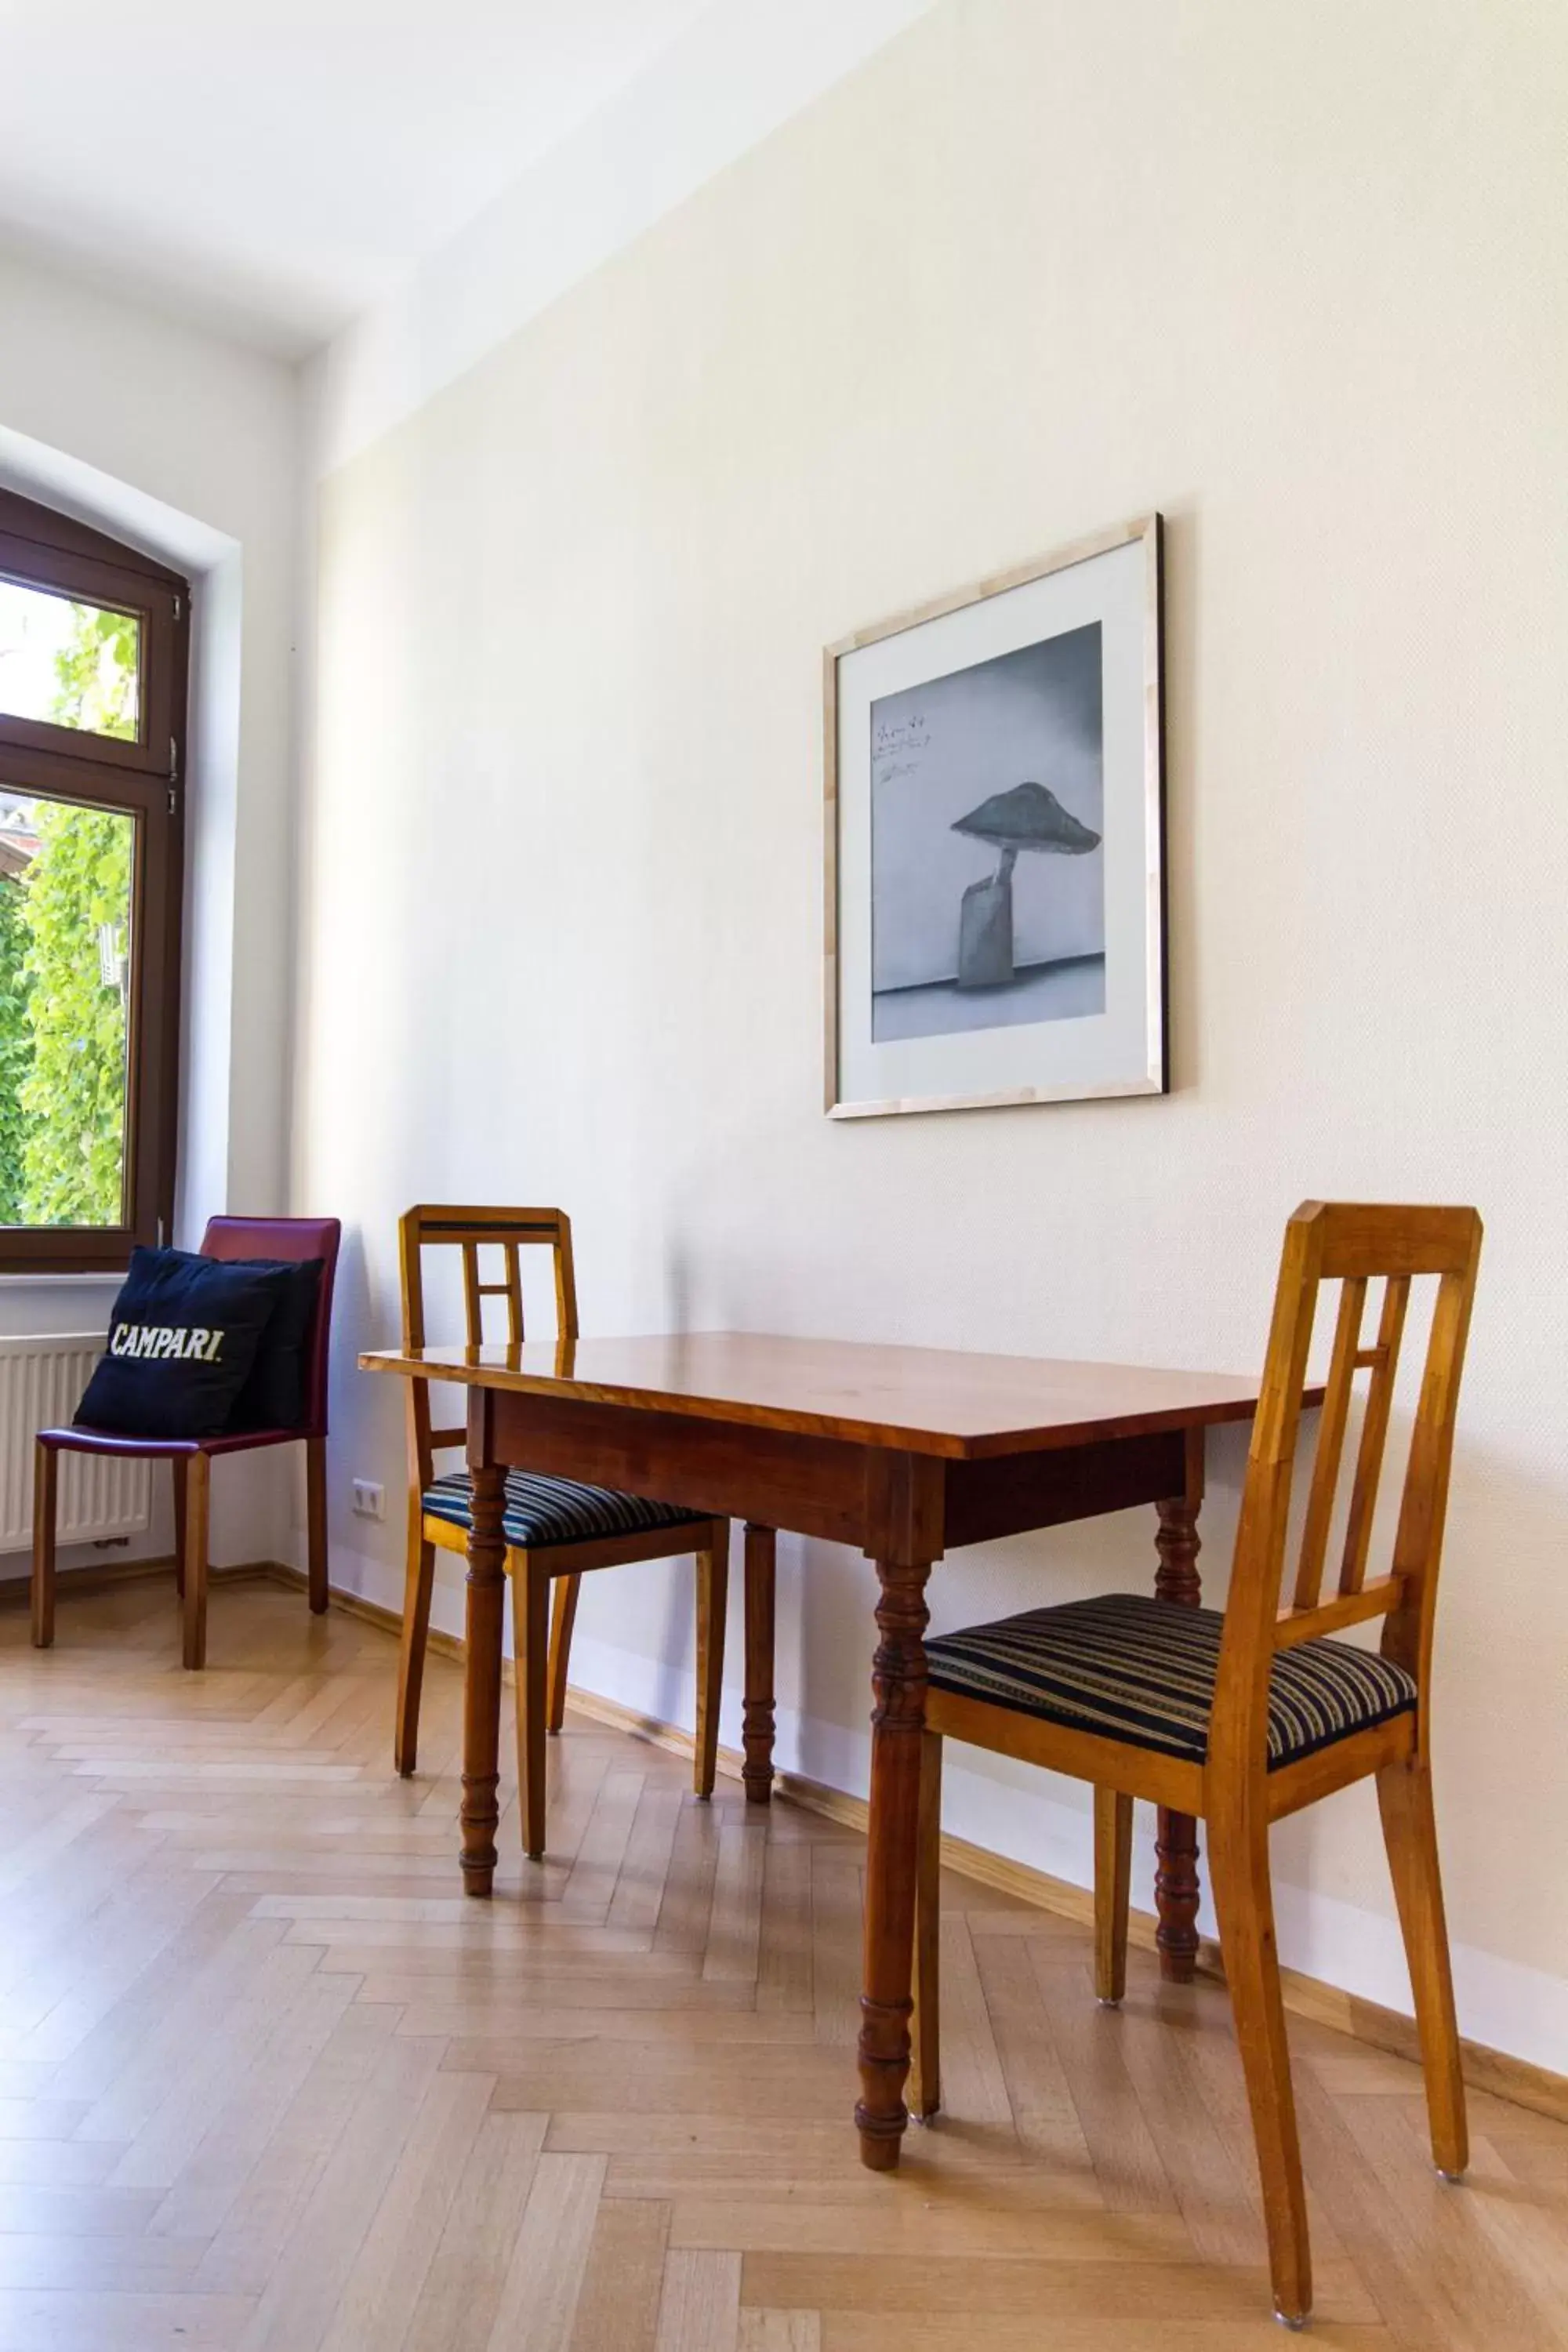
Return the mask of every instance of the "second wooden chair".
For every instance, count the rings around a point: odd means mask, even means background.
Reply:
[[[1373,1777],[1413,1985],[1435,2163],[1446,2179],[1462,2175],[1468,2160],[1465,2105],[1433,1812],[1428,1679],[1458,1394],[1482,1232],[1474,1210],[1307,1203],[1289,1223],[1251,1444],[1228,1597],[1223,1612],[1121,1594],[1041,1609],[932,1640],[921,1779],[914,2048],[919,2112],[940,2107],[938,1937],[942,1748],[947,1737],[1092,1782],[1095,1790],[1096,1986],[1102,2001],[1119,2003],[1124,1989],[1133,1798],[1206,1818],[1215,1909],[1257,2146],[1277,2313],[1299,2326],[1311,2305],[1307,2218],[1274,1928],[1268,1860],[1269,1824],[1364,1777]],[[1368,1553],[1411,1281],[1437,1277],[1429,1338],[1388,1573],[1367,1580]],[[1298,1433],[1318,1292],[1325,1280],[1341,1284],[1336,1328],[1291,1599],[1279,1606]],[[1335,1593],[1319,1597],[1357,1370],[1370,1371]],[[1384,1284],[1375,1342],[1361,1341],[1368,1282]],[[1376,1653],[1331,1637],[1381,1618]]]
[[[697,1691],[694,1786],[700,1798],[710,1797],[714,1786],[728,1594],[729,1521],[629,1494],[514,1470],[507,1475],[505,1527],[512,1595],[519,1783],[524,1851],[532,1859],[544,1852],[546,1735],[562,1729],[566,1697],[571,1639],[582,1573],[693,1550],[697,1560],[696,1638]],[[424,1252],[442,1245],[460,1252],[467,1345],[483,1345],[485,1298],[504,1299],[509,1345],[524,1339],[520,1251],[526,1246],[546,1246],[552,1254],[558,1339],[571,1342],[578,1334],[570,1219],[559,1209],[420,1205],[400,1220],[402,1335],[405,1347],[425,1346]],[[405,1777],[416,1769],[419,1710],[437,1550],[466,1551],[471,1515],[468,1473],[436,1474],[435,1454],[465,1444],[464,1429],[433,1427],[428,1382],[406,1382],[409,1480],[407,1565],[395,1742],[395,1766]],[[501,1280],[481,1279],[480,1250],[500,1250]]]

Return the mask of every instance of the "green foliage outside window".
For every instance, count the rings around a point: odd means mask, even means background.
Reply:
[[[0,884],[0,1223],[34,1225],[104,1225],[121,1219],[126,1087],[126,970],[134,822],[125,814],[38,800],[34,805],[37,848],[20,877]],[[78,605],[71,637],[56,658],[55,719],[123,740],[134,739],[138,648],[135,618]]]
[[[29,983],[26,970],[28,935],[23,913],[24,888],[16,879],[0,879],[0,1225],[22,1223],[24,1196],[23,1151],[28,1123],[21,1094],[32,1065],[33,1041],[27,1013]]]
[[[113,979],[106,985],[100,947],[100,926],[122,940],[130,893],[132,821],[123,814],[44,803],[37,807],[38,850],[27,871],[24,907],[28,942],[25,960],[33,1056],[20,1096],[25,1124],[22,1156],[25,1222],[36,1224],[106,1224],[121,1221],[125,1097],[125,1012],[122,989]]]
[[[50,716],[58,722],[124,740],[134,740],[137,730],[135,698],[138,685],[139,623],[136,616],[83,605],[73,606],[73,636],[56,657],[57,693]]]

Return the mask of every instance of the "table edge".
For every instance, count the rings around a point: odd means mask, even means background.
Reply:
[[[1257,1411],[1258,1395],[1035,1427],[981,1433],[971,1436],[845,1416],[827,1416],[762,1405],[739,1406],[732,1401],[667,1393],[613,1383],[574,1381],[568,1391],[557,1376],[538,1376],[501,1368],[443,1365],[437,1373],[397,1350],[371,1350],[358,1356],[358,1370],[411,1379],[436,1378],[453,1385],[693,1419],[736,1427],[768,1428],[778,1432],[953,1460],[981,1460],[1069,1449],[1092,1444],[1250,1421]],[[1321,1403],[1322,1389],[1306,1391],[1306,1405]]]

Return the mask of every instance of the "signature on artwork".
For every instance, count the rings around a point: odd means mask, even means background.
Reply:
[[[874,780],[879,783],[890,782],[900,776],[915,772],[920,765],[918,754],[931,744],[932,737],[923,714],[917,712],[897,723],[877,722],[872,730],[871,754]]]

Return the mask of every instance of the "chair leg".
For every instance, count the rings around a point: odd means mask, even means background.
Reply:
[[[1275,2307],[1280,2318],[1292,2326],[1303,2326],[1310,2311],[1311,2287],[1307,2215],[1273,1920],[1266,1819],[1247,1808],[1229,1816],[1219,1813],[1210,1818],[1210,1869],[1224,1962],[1252,2118],[1263,2199]]]
[[[56,1571],[56,1533],[58,1458],[56,1449],[37,1444],[35,1447],[34,1537],[31,1587],[32,1640],[36,1647],[46,1648],[53,1644],[55,1630]]]
[[[187,1499],[187,1459],[177,1456],[171,1461],[174,1513],[176,1596],[183,1600],[184,1591],[185,1563],[184,1559]]]
[[[325,1614],[329,1605],[329,1574],[327,1527],[326,1440],[316,1435],[306,1440],[309,1606],[313,1614]]]
[[[581,1580],[578,1574],[559,1575],[554,1581],[549,1657],[547,1728],[551,1736],[559,1736],[563,1728],[569,1681],[570,1651]]]
[[[185,1515],[183,1665],[189,1670],[201,1669],[205,1662],[211,1458],[197,1453],[188,1460]]]
[[[545,1846],[547,1675],[550,1579],[546,1571],[534,1568],[525,1552],[509,1552],[513,1609],[513,1640],[519,1801],[524,1853],[530,1860],[542,1859]]]
[[[709,1544],[698,1550],[696,1589],[697,1684],[694,1788],[699,1800],[710,1800],[715,1783],[727,1617],[729,1573],[729,1521],[714,1521]]]
[[[1132,1798],[1115,1790],[1097,1786],[1094,1792],[1095,1885],[1095,1992],[1101,2005],[1118,2006],[1125,1994],[1131,1854]]]
[[[1458,2179],[1468,2163],[1467,2113],[1437,1850],[1430,1769],[1422,1759],[1384,1767],[1376,1776],[1382,1823],[1414,1991],[1435,2165],[1445,2179]]]
[[[909,2100],[910,2113],[922,2122],[933,2116],[941,2107],[940,2035],[940,1948],[941,1806],[943,1740],[940,1734],[922,1734],[919,1805],[911,2061]]]
[[[405,1597],[400,1638],[399,1675],[395,1725],[395,1768],[402,1777],[411,1776],[416,1769],[422,1683],[427,1639],[435,1570],[435,1547],[425,1538],[422,1498],[414,1492],[409,1504]]]

